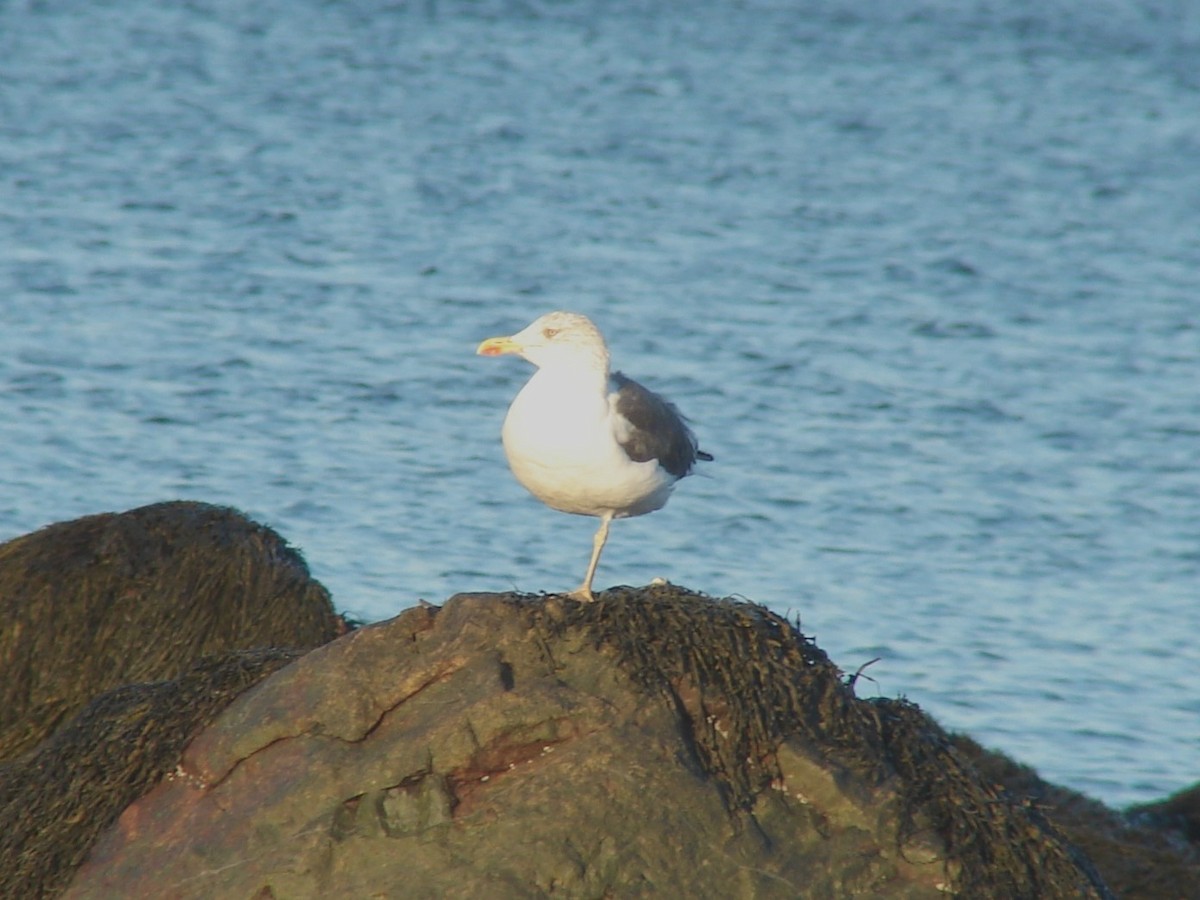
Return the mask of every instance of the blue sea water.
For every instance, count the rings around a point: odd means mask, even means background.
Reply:
[[[180,497],[234,505],[276,528],[301,549],[342,610],[373,621],[462,590],[565,590],[582,577],[595,521],[555,513],[527,497],[506,471],[498,434],[506,406],[529,372],[522,361],[475,358],[475,344],[558,307],[589,313],[606,333],[619,368],[675,399],[716,461],[684,483],[664,511],[615,524],[596,584],[644,583],[657,575],[715,595],[740,594],[793,616],[848,671],[877,656],[860,691],[902,696],[1059,781],[1117,805],[1154,799],[1200,780],[1200,6],[1187,2],[696,2],[685,8],[646,2],[235,2],[53,4],[7,0],[0,16],[0,541],[75,516]]]

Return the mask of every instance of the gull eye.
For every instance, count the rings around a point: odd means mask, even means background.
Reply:
[[[548,340],[553,339],[560,331],[560,329],[552,327],[545,327],[542,333],[544,338]]]

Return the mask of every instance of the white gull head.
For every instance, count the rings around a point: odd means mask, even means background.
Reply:
[[[521,331],[509,337],[492,338],[480,344],[477,353],[491,356],[510,353],[519,355],[539,368],[579,369],[585,367],[607,373],[609,362],[609,354],[604,338],[594,324],[584,315],[562,311],[555,311],[541,316]]]

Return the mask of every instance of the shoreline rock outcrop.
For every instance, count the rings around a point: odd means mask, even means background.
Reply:
[[[100,692],[123,685],[178,677],[201,657],[230,650],[275,646],[312,649],[346,631],[324,587],[312,578],[302,557],[277,533],[234,510],[199,502],[171,501],[119,513],[106,513],[55,524],[0,545],[0,761],[12,759],[31,749]]]
[[[125,809],[175,770],[185,746],[218,712],[256,681],[299,657],[299,651],[268,649],[229,652],[205,659],[176,679],[121,687],[102,693],[31,753],[13,762],[0,763],[0,896],[33,900],[60,895],[101,835]]]
[[[59,894],[100,834],[130,804],[175,767],[185,744],[229,702],[261,677],[347,630],[323,586],[311,578],[303,558],[273,531],[228,508],[181,500],[59,523],[0,545],[0,896],[34,900]]]
[[[176,775],[133,803],[101,840],[66,892],[68,898],[154,895],[164,897],[412,897],[645,896],[754,897],[838,896],[1111,897],[1090,864],[1036,811],[983,784],[940,729],[910,703],[858,700],[827,656],[783,619],[752,603],[716,600],[665,586],[607,591],[592,605],[550,596],[459,594],[441,608],[419,607],[315,650],[248,690],[190,744]]]
[[[0,547],[0,895],[25,898],[143,896],[175,898],[646,896],[743,897],[1112,897],[1153,900],[1200,897],[1196,788],[1127,815],[1037,777],[1036,772],[941,728],[910,702],[855,697],[854,685],[798,627],[752,602],[715,599],[669,585],[607,590],[591,605],[552,595],[464,594],[352,632],[334,612],[327,593],[283,539],[232,510],[191,503],[168,503],[56,525]]]

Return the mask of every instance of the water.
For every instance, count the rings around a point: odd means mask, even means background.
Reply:
[[[589,312],[608,334],[618,366],[677,400],[717,461],[683,484],[663,512],[615,524],[596,584],[643,583],[658,575],[716,595],[738,593],[795,616],[848,671],[879,655],[861,691],[908,696],[953,726],[1113,805],[1153,799],[1200,779],[1200,603],[1200,227],[1200,14],[1192,3],[806,3],[699,3],[672,17],[644,3],[131,3],[64,6],[0,2],[0,540],[81,515],[179,497],[232,504],[275,527],[301,548],[342,609],[370,620],[463,590],[572,588],[585,566],[595,521],[557,514],[528,499],[507,473],[497,435],[506,405],[529,372],[521,361],[474,358],[474,344],[557,307]]]

